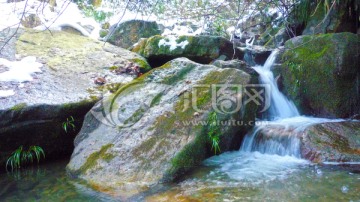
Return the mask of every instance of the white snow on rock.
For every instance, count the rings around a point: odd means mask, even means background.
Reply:
[[[6,0],[0,0],[0,31],[1,31],[7,28],[16,28],[19,24],[22,17],[25,17],[31,14],[36,14],[40,19],[43,24],[34,29],[43,30],[49,29],[52,30],[60,30],[64,26],[69,26],[80,31],[84,35],[93,38],[97,39],[99,36],[100,25],[93,19],[85,16],[78,8],[76,4],[68,0],[56,0],[57,5],[52,10],[49,4],[40,1],[34,0],[30,0],[18,2],[10,3],[6,3]],[[84,29],[84,26],[90,26],[94,28],[91,32]]]
[[[3,97],[8,97],[13,95],[16,93],[12,90],[0,90],[0,98]]]
[[[177,37],[171,35],[164,39],[161,39],[158,44],[159,48],[162,46],[170,46],[170,51],[172,51],[176,49],[177,47],[181,47],[183,49],[190,43],[186,40],[179,43],[176,42],[177,38]]]
[[[42,72],[40,68],[44,65],[36,61],[36,57],[32,56],[29,56],[24,58],[20,61],[9,61],[6,59],[0,58],[0,65],[2,65],[8,68],[9,70],[2,73],[0,73],[0,81],[4,81],[10,82],[8,81],[21,82],[32,81],[33,79],[34,78],[30,75],[37,72]]]

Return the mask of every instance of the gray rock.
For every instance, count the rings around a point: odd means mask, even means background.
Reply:
[[[346,121],[348,122],[332,123],[327,123],[319,124],[312,126],[306,130],[302,137],[301,153],[303,157],[310,160],[314,162],[323,162],[327,161],[342,162],[360,162],[360,122],[356,121]]]
[[[108,42],[117,46],[124,48],[128,48],[132,46],[133,44],[137,43],[139,39],[143,38],[147,38],[152,36],[161,34],[160,29],[157,23],[153,21],[133,20],[129,21],[127,21],[120,24],[116,27],[114,27],[110,28],[110,30],[109,35],[105,37]]]
[[[161,67],[154,69],[132,83],[122,88],[111,97],[100,102],[87,114],[82,128],[75,141],[75,149],[72,155],[71,160],[67,167],[68,172],[73,176],[79,177],[100,190],[107,190],[128,197],[138,192],[144,191],[156,183],[172,181],[181,177],[184,173],[197,167],[206,158],[214,154],[208,135],[209,125],[196,124],[200,121],[208,120],[209,113],[213,112],[210,84],[235,84],[244,86],[250,82],[250,75],[236,69],[231,68],[221,69],[211,65],[203,65],[195,63],[185,58],[178,58],[167,63]],[[239,126],[227,125],[221,127],[220,146],[221,152],[238,149],[242,138],[249,126],[244,124]],[[242,121],[247,122],[255,119],[256,104],[250,103],[241,107],[240,112],[232,113],[217,113],[219,121]],[[190,97],[194,100],[195,105],[187,105]],[[235,99],[241,98],[243,94],[234,93]],[[134,192],[126,192],[130,187]],[[235,105],[231,105],[229,109],[234,109]],[[189,93],[194,92],[197,88],[197,93]],[[200,89],[198,85],[203,85]],[[197,107],[203,111],[198,111]]]
[[[32,145],[41,146],[45,151],[46,159],[59,158],[63,155],[71,153],[73,146],[72,142],[75,134],[79,131],[84,116],[105,92],[114,91],[121,85],[132,80],[131,76],[113,74],[110,69],[121,62],[138,62],[142,64],[147,64],[143,58],[129,51],[108,44],[104,48],[102,43],[80,36],[73,35],[63,32],[42,32],[27,30],[26,32],[20,31],[10,42],[5,50],[9,54],[4,54],[8,60],[20,59],[26,56],[34,56],[43,64],[41,68],[42,72],[32,74],[33,80],[24,83],[0,81],[0,90],[13,90],[15,95],[7,97],[0,97],[0,166],[1,170],[5,168],[5,161],[15,149],[22,145],[26,148]],[[73,117],[76,128],[68,127],[68,133],[64,132],[63,125]],[[106,84],[102,86],[95,85],[94,80],[98,77],[106,77]],[[15,50],[17,55],[15,58]]]

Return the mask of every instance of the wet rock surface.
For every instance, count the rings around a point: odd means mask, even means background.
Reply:
[[[360,121],[346,121],[348,122],[332,123],[327,123],[319,124],[312,126],[306,130],[302,137],[301,153],[303,157],[310,160],[314,162],[360,162]]]
[[[75,149],[67,168],[68,172],[73,176],[79,177],[101,190],[124,195],[127,197],[146,190],[155,183],[173,181],[181,176],[186,172],[196,168],[206,158],[214,154],[207,134],[209,129],[207,125],[195,124],[199,121],[206,121],[212,109],[210,84],[238,84],[245,85],[249,83],[251,78],[249,74],[239,70],[231,68],[221,69],[211,65],[202,65],[183,58],[179,58],[165,64],[164,66],[154,69],[126,86],[110,97],[97,104],[86,116],[84,124],[75,141]],[[229,126],[221,127],[220,146],[222,152],[238,149],[243,135],[249,126]],[[225,121],[234,120],[247,122],[255,119],[256,106],[249,104],[241,108],[241,113],[227,114],[218,114],[220,120]],[[184,107],[191,97],[197,103],[195,107]],[[196,85],[201,85],[206,88],[197,89],[197,97],[189,93],[196,89]],[[196,106],[203,111],[198,112]],[[131,188],[132,192],[125,192]]]
[[[360,162],[360,121],[332,120],[328,119],[331,122],[315,123],[310,122],[297,125],[294,123],[285,125],[277,124],[273,124],[261,127],[257,130],[257,134],[254,138],[255,144],[253,144],[254,150],[269,154],[287,155],[307,159],[315,163],[334,162]]]

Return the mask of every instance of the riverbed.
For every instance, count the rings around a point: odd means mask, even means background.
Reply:
[[[206,160],[201,167],[190,173],[177,183],[164,185],[154,190],[132,197],[128,201],[250,201],[360,201],[360,165],[321,165],[313,164],[305,160],[289,156],[283,156],[264,154],[257,152],[250,152],[236,151],[222,154]],[[0,201],[120,201],[119,196],[113,196],[94,191],[80,180],[71,178],[67,176],[65,168],[68,161],[64,160],[39,166],[35,166],[19,171],[0,175]]]

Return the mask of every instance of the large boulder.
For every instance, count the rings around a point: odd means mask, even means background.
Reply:
[[[306,131],[302,136],[301,152],[301,156],[314,162],[360,162],[360,122],[356,121],[345,121],[343,122],[339,122],[325,123],[319,124],[309,127]]]
[[[344,0],[336,4],[332,6],[333,2],[329,5],[325,6],[324,3],[328,1],[323,1],[318,4],[314,4],[311,10],[309,10],[310,16],[306,23],[306,26],[302,34],[304,35],[321,34],[330,33],[349,32],[356,33],[358,27],[358,23],[359,11],[360,2],[356,0]]]
[[[224,99],[216,101],[211,93],[211,84],[217,84],[213,87],[224,87],[224,84],[234,84],[243,87],[250,83],[251,75],[239,70],[228,68],[223,69],[210,65],[202,65],[191,61],[185,58],[178,58],[167,63],[163,66],[152,70],[138,79],[122,88],[115,94],[99,103],[87,114],[82,128],[75,140],[75,149],[67,168],[70,174],[85,180],[94,188],[100,191],[123,194],[127,197],[141,191],[145,190],[150,186],[160,182],[168,182],[178,179],[184,173],[200,165],[204,159],[214,154],[215,150],[212,146],[208,134],[215,131],[207,123],[210,114],[217,114],[219,123],[223,123],[217,132],[220,136],[220,152],[239,149],[242,137],[254,119],[257,105],[251,102],[237,109],[231,102],[240,100],[246,96],[234,86],[222,88],[221,92],[231,97],[232,101]],[[225,124],[230,122],[237,122],[238,124]],[[129,188],[135,192],[128,192]],[[226,111],[230,113],[221,113]]]
[[[133,80],[132,76],[120,75],[113,74],[110,70],[112,66],[131,61],[147,64],[143,58],[129,51],[110,45],[103,46],[103,44],[85,37],[74,35],[64,32],[41,32],[29,30],[25,31],[19,30],[17,34],[5,47],[0,59],[0,171],[5,168],[6,158],[21,145],[25,148],[32,145],[41,146],[45,151],[46,159],[59,158],[64,155],[70,155],[73,149],[73,140],[75,135],[80,129],[84,116],[99,99],[104,91],[108,89],[114,91],[122,84]],[[101,86],[94,84],[97,78],[105,77],[106,83]],[[31,65],[35,65],[38,69],[31,74],[27,72],[35,68]],[[0,36],[6,36],[7,32]]]
[[[282,75],[283,90],[305,114],[326,117],[339,117],[343,118],[352,116],[360,113],[360,58],[359,54],[360,42],[360,36],[350,33],[339,33],[335,34],[328,34],[313,36],[302,36],[294,38],[286,42],[285,47],[285,52],[281,55],[282,65],[276,70]]]
[[[139,41],[139,39],[143,38],[147,38],[152,36],[161,34],[160,28],[156,22],[152,21],[134,20],[130,20],[132,21],[127,21],[120,24],[111,31],[109,32],[109,36],[106,37],[106,40],[110,43],[123,48],[128,48],[130,47]]]
[[[180,36],[178,37],[170,35],[168,36],[154,36],[147,39],[141,40],[136,46],[132,48],[132,51],[137,53],[141,55],[146,58],[151,66],[154,67],[160,66],[165,63],[175,58],[181,57],[185,57],[198,63],[207,64],[223,55],[225,60],[238,59],[243,59],[243,53],[237,49],[233,47],[233,44],[225,38],[213,36]]]

